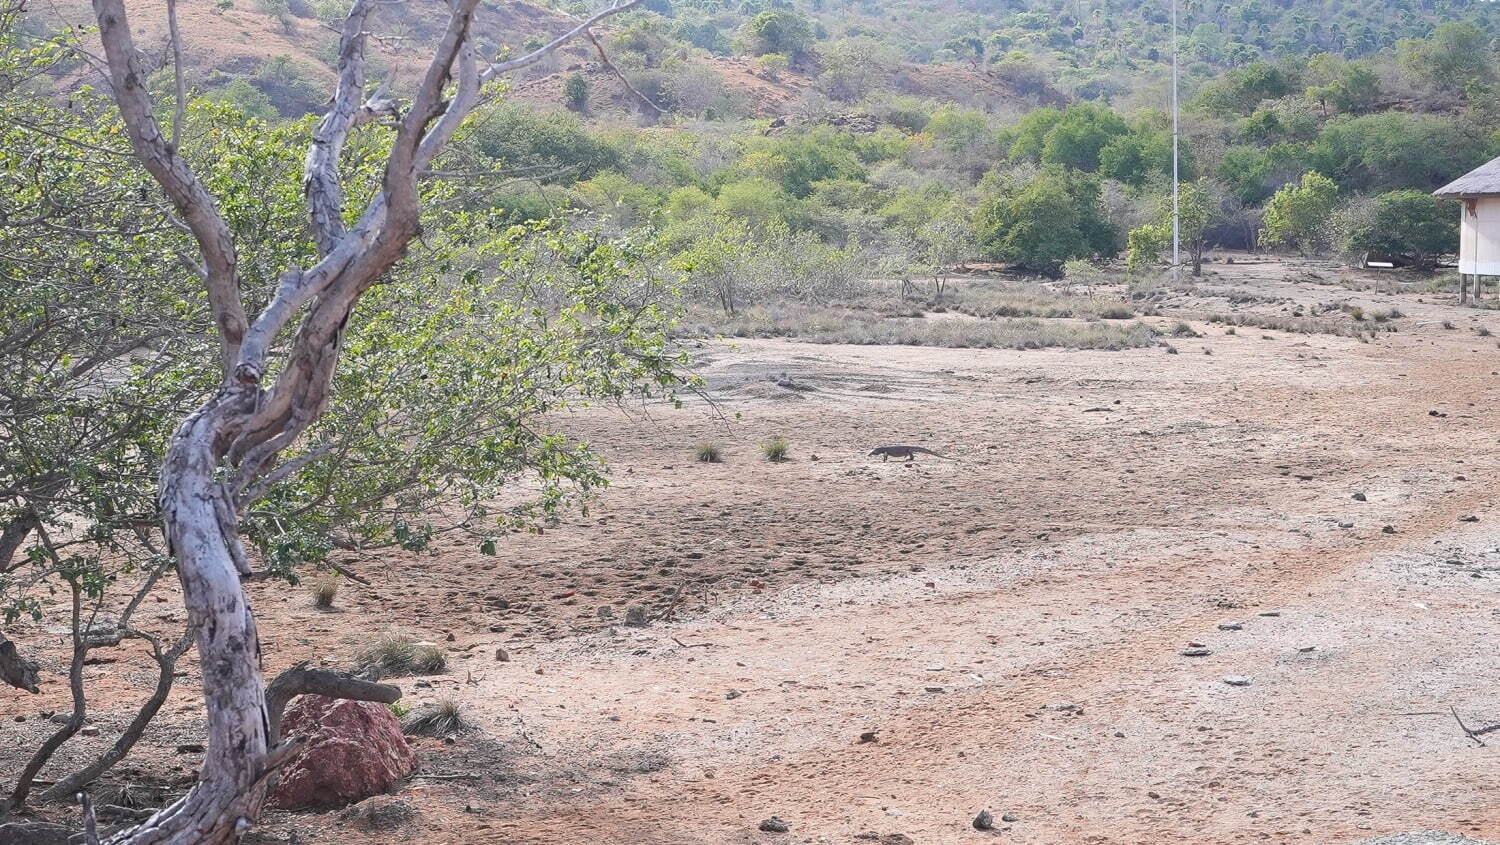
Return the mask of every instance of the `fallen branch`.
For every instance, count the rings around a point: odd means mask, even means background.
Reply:
[[[674,635],[671,639],[679,646],[685,648],[705,647],[704,648],[712,647],[713,644],[708,642],[692,644],[686,644],[676,637]]]
[[[1473,740],[1480,747],[1485,747],[1486,743],[1478,737],[1500,730],[1500,724],[1491,725],[1487,727],[1478,729],[1470,729],[1463,721],[1457,712],[1456,707],[1450,706],[1450,710],[1455,720],[1461,729],[1469,739]]]
[[[305,694],[317,694],[329,697],[390,704],[399,700],[402,695],[401,689],[393,685],[376,683],[355,678],[348,674],[331,670],[309,668],[305,660],[282,672],[266,687],[265,696],[270,741],[275,742],[278,738],[283,711],[292,698]]]

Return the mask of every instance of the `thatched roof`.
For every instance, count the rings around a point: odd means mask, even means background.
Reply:
[[[1435,196],[1456,198],[1465,197],[1500,196],[1500,158],[1497,158],[1436,191]]]

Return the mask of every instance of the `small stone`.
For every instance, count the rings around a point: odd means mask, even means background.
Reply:
[[[943,686],[927,686],[923,689],[929,693],[942,693],[945,691]]]
[[[1012,823],[1019,821],[1019,816],[1013,812],[1005,812],[1001,818],[1003,822]]]
[[[608,605],[601,605],[596,612],[596,616],[600,619],[609,619],[613,618],[614,614],[613,608]]]
[[[649,622],[646,609],[642,606],[638,605],[633,605],[626,610],[625,624],[630,627],[645,627]]]
[[[1355,492],[1352,496],[1353,501],[1365,502],[1367,501],[1367,497],[1365,493],[1361,492]]]
[[[445,638],[445,641],[452,642],[456,641],[456,636],[452,632],[448,632]]]
[[[432,681],[425,679],[417,679],[414,685],[418,688],[432,688]]]
[[[81,728],[80,734],[86,737],[95,737],[99,735],[100,731],[97,726],[89,725]]]
[[[510,662],[510,656],[504,648],[496,648],[494,658],[498,662]]]
[[[1459,518],[1459,522],[1472,523],[1476,523],[1480,521],[1479,516],[1470,514],[1472,515],[1466,515]]]
[[[985,831],[993,829],[994,824],[993,814],[987,809],[980,811],[974,818],[971,825],[977,830]]]
[[[1243,676],[1226,676],[1223,680],[1224,683],[1231,686],[1242,687],[1251,685],[1251,679]]]
[[[725,700],[734,700],[743,695],[743,693],[736,689],[729,689],[725,695]]]
[[[16,715],[13,720],[18,723],[23,723],[26,721],[26,717],[23,715]]]
[[[759,824],[758,829],[763,832],[774,833],[784,833],[789,832],[789,825],[783,820],[775,816],[764,820]]]
[[[1243,630],[1243,623],[1221,623],[1216,627],[1222,631],[1238,631]]]
[[[1266,611],[1260,613],[1259,616],[1264,617],[1272,618],[1281,616],[1281,611]]]
[[[1382,529],[1382,533],[1392,535],[1397,533],[1395,528],[1391,525],[1385,525]]]
[[[1298,653],[1308,653],[1312,652],[1316,650],[1316,646],[1303,646],[1298,648]]]
[[[1343,529],[1350,529],[1354,527],[1354,523],[1351,521],[1342,521],[1338,523],[1339,527]]]
[[[860,734],[859,739],[859,743],[873,743],[878,741],[877,731],[867,731]]]
[[[176,751],[180,754],[198,754],[205,752],[205,746],[201,743],[185,743],[177,746]]]
[[[1210,649],[1202,647],[1190,647],[1182,650],[1179,655],[1186,657],[1202,657],[1210,655],[1212,652]]]

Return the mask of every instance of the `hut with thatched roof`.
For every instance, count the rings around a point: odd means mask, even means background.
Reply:
[[[1466,301],[1469,284],[1472,280],[1476,301],[1480,296],[1484,277],[1500,277],[1500,157],[1434,192],[1436,196],[1458,200],[1462,206],[1461,234],[1459,255],[1460,301]]]

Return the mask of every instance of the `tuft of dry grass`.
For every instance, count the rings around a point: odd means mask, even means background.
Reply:
[[[787,459],[790,451],[790,444],[788,439],[781,436],[776,436],[762,444],[761,449],[764,456],[768,461],[779,462]]]
[[[454,700],[446,699],[408,714],[401,720],[404,734],[415,736],[441,737],[465,733],[474,729],[474,725],[467,717],[464,707]]]
[[[355,660],[356,671],[372,679],[395,676],[440,674],[447,669],[446,653],[441,646],[434,643],[418,641],[412,637],[396,634],[384,634],[357,654]]]
[[[695,456],[697,461],[705,463],[722,463],[722,453],[718,444],[713,442],[705,442],[698,444],[695,448]]]
[[[339,583],[337,577],[333,575],[325,575],[319,577],[313,584],[311,590],[314,606],[319,609],[327,610],[333,608],[339,588]]]

